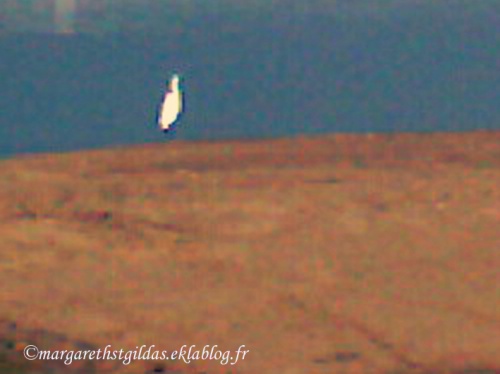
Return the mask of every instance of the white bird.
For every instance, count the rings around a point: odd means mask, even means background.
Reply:
[[[182,100],[183,100],[181,91],[179,88],[179,83],[180,77],[176,74],[174,74],[170,81],[169,87],[167,91],[164,96],[163,102],[161,106],[159,114],[158,123],[160,127],[164,132],[168,131],[170,127],[177,119],[182,110]]]

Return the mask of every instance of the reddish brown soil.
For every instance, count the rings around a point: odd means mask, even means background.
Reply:
[[[0,162],[0,316],[3,359],[20,362],[23,346],[34,342],[52,348],[112,347],[119,350],[154,344],[158,350],[175,350],[184,345],[218,345],[218,349],[235,351],[241,344],[251,351],[235,365],[220,366],[219,361],[163,362],[163,372],[252,373],[500,373],[500,131],[456,134],[347,135],[246,142],[171,143],[130,148],[51,155],[26,156]],[[127,366],[111,363],[52,365],[62,372],[153,372],[155,362],[136,361]],[[49,363],[37,362],[38,371]]]

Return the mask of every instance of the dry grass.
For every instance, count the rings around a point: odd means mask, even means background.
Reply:
[[[182,143],[32,157],[3,161],[0,173],[0,282],[4,285],[0,300],[1,317],[19,324],[19,335],[31,337],[30,331],[38,329],[65,334],[67,342],[86,341],[101,349],[108,344],[125,349],[152,343],[161,350],[174,350],[185,344],[216,344],[223,350],[235,350],[243,343],[250,351],[247,359],[233,366],[221,366],[215,361],[176,366],[177,372],[294,373],[497,373],[500,340],[493,332],[500,327],[497,270],[500,266],[498,226],[500,215],[500,132],[387,136],[344,135],[255,142]],[[137,373],[152,369],[153,363],[136,362],[116,369]]]

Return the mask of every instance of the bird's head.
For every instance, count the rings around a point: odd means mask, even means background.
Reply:
[[[179,86],[179,83],[180,79],[179,75],[175,74],[174,74],[171,79],[170,84],[170,88],[173,92],[173,90],[178,90]]]

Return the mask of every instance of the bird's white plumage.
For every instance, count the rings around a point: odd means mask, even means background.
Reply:
[[[179,81],[180,79],[178,75],[173,75],[170,81],[169,88],[165,94],[160,110],[158,121],[159,126],[163,131],[167,131],[174,122],[175,122],[182,110],[182,93],[179,87]]]

